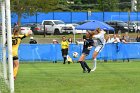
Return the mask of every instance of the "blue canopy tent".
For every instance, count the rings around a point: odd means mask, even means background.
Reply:
[[[109,31],[113,31],[114,33],[115,29],[114,28],[103,22],[95,20],[92,20],[92,21],[85,23],[81,25],[76,26],[76,28],[74,29],[81,30],[96,30],[94,29],[98,28],[102,29],[108,32],[109,34]],[[74,34],[74,43],[75,41],[75,32]]]
[[[80,30],[96,30],[94,29],[98,28],[108,31],[114,31],[114,28],[105,23],[101,22],[102,21],[93,20],[93,21],[85,23],[76,27],[75,29]]]

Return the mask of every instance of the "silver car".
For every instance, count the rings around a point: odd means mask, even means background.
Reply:
[[[140,31],[140,21],[130,21],[129,24],[133,26],[135,28],[135,32]]]

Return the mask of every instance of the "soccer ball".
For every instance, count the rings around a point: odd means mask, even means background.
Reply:
[[[76,52],[74,52],[73,55],[74,58],[77,58],[78,57],[78,53]]]

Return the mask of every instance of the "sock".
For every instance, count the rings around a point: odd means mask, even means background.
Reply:
[[[64,57],[64,65],[66,61],[66,57]]]
[[[94,59],[93,68],[96,68],[96,59]]]
[[[15,67],[14,66],[14,71],[13,74],[14,72],[14,77],[18,76],[17,75],[18,70],[19,66]]]
[[[81,67],[82,67],[84,71],[86,71],[85,66],[83,61],[79,61],[81,65]]]
[[[84,63],[85,67],[89,70],[90,69],[86,62],[84,60]]]

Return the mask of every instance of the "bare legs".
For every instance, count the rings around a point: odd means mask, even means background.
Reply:
[[[93,68],[91,71],[95,71],[96,67],[96,58],[98,54],[99,53],[95,51],[93,54],[93,65],[94,63]]]
[[[13,66],[14,70],[13,69],[14,73],[14,80],[16,78],[19,66],[19,61],[18,60],[14,60],[13,64],[14,62]]]

